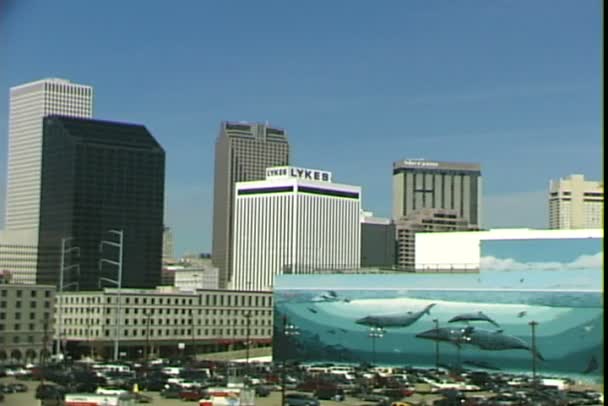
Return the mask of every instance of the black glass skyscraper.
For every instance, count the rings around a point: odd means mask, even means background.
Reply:
[[[151,288],[160,284],[162,247],[165,164],[165,151],[144,126],[95,120],[50,116],[43,119],[43,129],[39,245],[41,254],[37,265],[37,282],[56,284],[60,278],[62,238],[70,238],[69,247],[79,247],[79,255],[65,256],[64,268],[71,269],[64,274],[64,285],[77,281],[81,291],[114,286],[103,282],[103,278],[117,280],[117,267],[107,262],[99,266],[102,258],[116,262],[120,259],[118,247],[107,244],[101,245],[101,241],[117,241],[116,235],[107,231],[120,229],[123,233],[122,287]]]

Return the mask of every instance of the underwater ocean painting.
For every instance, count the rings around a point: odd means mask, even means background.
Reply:
[[[447,274],[355,274],[285,275],[277,278],[274,296],[275,315],[274,358],[280,360],[285,359],[312,362],[367,363],[406,366],[429,367],[439,366],[528,373],[534,365],[538,373],[594,379],[603,375],[603,252],[601,239],[483,240],[481,246],[481,269],[479,273]]]

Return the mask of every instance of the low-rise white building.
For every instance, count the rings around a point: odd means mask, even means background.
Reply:
[[[174,266],[167,268],[172,268],[174,275],[174,286],[181,290],[219,289],[219,269],[216,267],[186,267]]]
[[[65,292],[58,298],[57,321],[57,335],[68,344],[68,351],[111,355],[114,341],[119,340],[121,352],[150,352],[168,354],[176,351],[181,342],[190,354],[194,351],[204,351],[208,348],[244,346],[246,341],[256,344],[268,344],[272,336],[272,298],[270,292],[213,290],[185,291],[172,287],[160,287],[156,289],[105,289],[101,291],[77,292]]]

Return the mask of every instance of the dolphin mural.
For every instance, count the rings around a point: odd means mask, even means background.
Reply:
[[[596,357],[593,355],[590,359],[587,366],[583,372],[581,373],[585,374],[588,374],[598,369],[599,365],[599,364]]]
[[[314,302],[330,302],[339,301],[338,296],[336,292],[332,290],[330,290],[326,292],[312,298],[311,301]]]
[[[543,357],[537,350],[533,350],[526,342],[517,337],[509,335],[503,333],[503,330],[492,331],[471,327],[467,327],[463,329],[441,328],[432,329],[415,335],[418,338],[448,342],[458,346],[465,344],[477,347],[482,350],[495,351],[520,349],[530,351],[539,359],[544,361]]]
[[[502,369],[486,361],[480,360],[466,360],[462,362],[464,365],[490,370],[494,370],[498,371]]]
[[[385,328],[398,327],[407,327],[411,325],[421,318],[425,314],[430,315],[430,309],[436,304],[432,303],[427,306],[422,310],[417,312],[408,311],[407,313],[400,314],[370,315],[356,320],[355,323],[358,324],[373,327]]]
[[[461,322],[466,322],[466,323],[474,321],[485,321],[490,323],[497,327],[500,327],[500,325],[482,312],[480,311],[476,313],[467,313],[458,315],[449,320],[448,323]]]

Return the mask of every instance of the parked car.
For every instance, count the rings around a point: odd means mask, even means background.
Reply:
[[[132,394],[133,398],[135,399],[136,403],[151,403],[153,399],[151,397],[138,392]]]
[[[256,385],[255,388],[255,395],[261,397],[266,397],[270,395],[271,391],[271,387],[266,385]]]
[[[13,389],[14,392],[22,393],[23,392],[27,392],[28,388],[27,385],[26,385],[22,383],[11,383],[13,384],[9,384]]]
[[[178,396],[181,400],[188,401],[197,401],[206,396],[206,391],[202,390],[198,388],[184,388],[179,392]]]
[[[315,398],[309,395],[296,393],[286,394],[285,398],[286,402],[286,406],[320,406],[320,401]]]
[[[35,399],[46,400],[60,400],[64,398],[65,393],[65,389],[57,385],[45,384],[40,384],[37,388],[35,394]]]
[[[160,391],[160,395],[164,398],[175,398],[175,399],[179,398],[179,395],[182,390],[182,388],[176,385],[166,385],[165,388]]]

